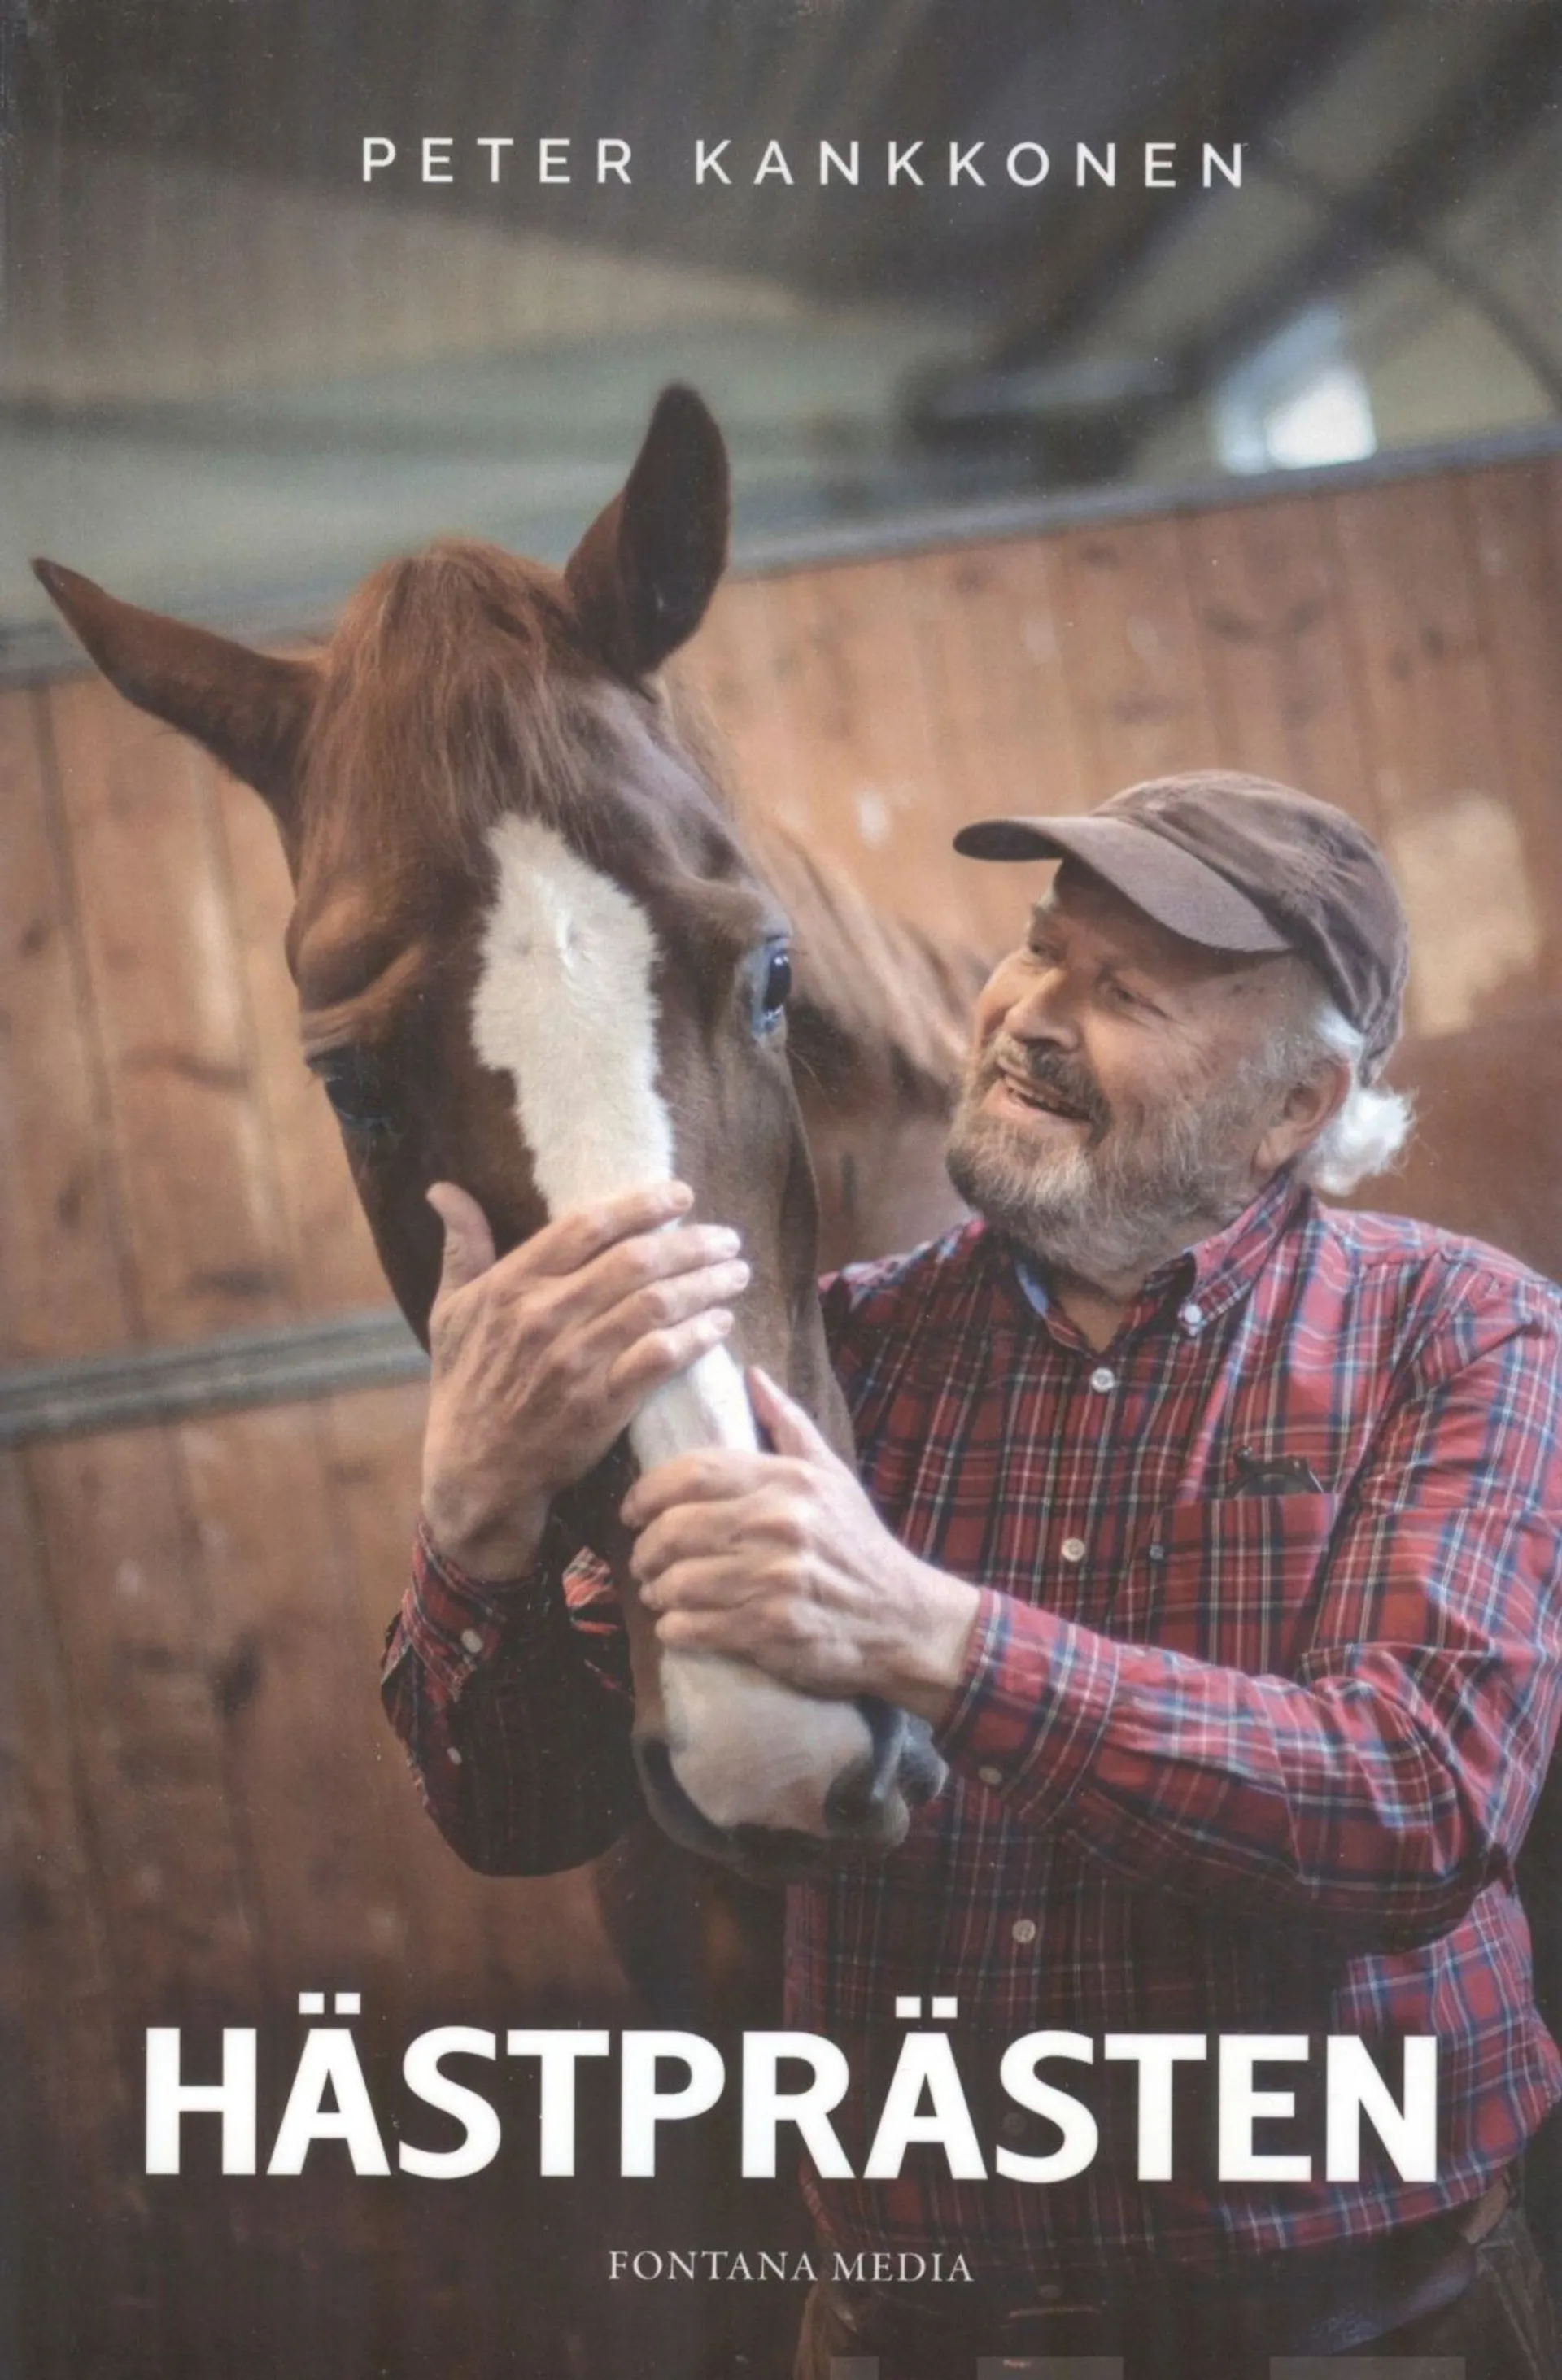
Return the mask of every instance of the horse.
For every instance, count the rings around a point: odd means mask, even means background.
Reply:
[[[394,1295],[425,1343],[441,1239],[424,1193],[439,1178],[461,1182],[487,1210],[501,1253],[558,1213],[676,1171],[695,1188],[695,1212],[737,1226],[753,1275],[731,1337],[645,1402],[628,1436],[642,1467],[700,1444],[757,1442],[738,1363],[764,1364],[848,1456],[850,1428],[827,1359],[815,1289],[821,1208],[797,1084],[804,1083],[825,1162],[832,1256],[848,1251],[861,1184],[855,1148],[824,1122],[853,1038],[819,997],[799,1004],[788,1065],[789,925],[780,901],[747,853],[705,737],[663,670],[702,619],[727,561],[729,502],[726,448],[715,421],[692,390],[664,390],[629,476],[558,572],[477,541],[447,540],[372,573],[319,650],[302,658],[266,653],[125,602],[58,563],[35,562],[38,577],[99,668],[128,700],[196,739],[269,805],[295,888],[286,948],[300,1002],[303,1050],[336,1110],[355,1185]],[[613,1457],[560,1506],[559,1525],[612,1568],[625,1611],[635,1693],[634,1753],[648,1808],[675,1841],[761,1876],[788,1877],[840,1857],[887,1854],[944,1775],[925,1726],[884,1704],[804,1697],[743,1663],[663,1652],[635,1595],[618,1510],[626,1465]],[[843,894],[826,903],[807,854],[769,838],[777,874],[812,884],[815,912],[872,959],[920,968],[929,1025],[921,1050],[894,1046],[908,1126],[925,1136],[948,1081],[947,999],[957,970],[909,929],[871,931]]]

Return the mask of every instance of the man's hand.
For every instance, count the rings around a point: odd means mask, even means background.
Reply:
[[[517,1577],[531,1565],[542,1542],[551,1499],[583,1476],[604,1456],[647,1394],[724,1339],[734,1319],[727,1305],[750,1279],[736,1233],[721,1227],[679,1224],[693,1196],[686,1184],[665,1182],[555,1220],[498,1261],[486,1219],[474,1199],[452,1184],[435,1184],[428,1196],[445,1230],[444,1268],[430,1318],[432,1383],[424,1445],[422,1509],[439,1551],[470,1575],[495,1581]]]
[[[772,1438],[772,1453],[714,1448],[677,1458],[641,1477],[625,1500],[620,1517],[640,1534],[630,1560],[645,1603],[659,1614],[658,1637],[667,1648],[709,1651],[744,1658],[795,1687],[824,1695],[876,1694],[936,1723],[953,1705],[979,1603],[977,1589],[909,1555],[885,1527],[853,1472],[837,1458],[806,1415],[762,1370],[747,1374],[755,1415]]]

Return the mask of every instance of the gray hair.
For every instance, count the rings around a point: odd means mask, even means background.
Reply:
[[[1400,1155],[1412,1127],[1413,1111],[1410,1097],[1364,1080],[1361,1072],[1364,1040],[1320,988],[1309,1015],[1300,1023],[1287,1053],[1289,1063],[1305,1071],[1328,1057],[1343,1059],[1350,1065],[1352,1081],[1341,1107],[1294,1165],[1295,1177],[1324,1193],[1344,1196],[1363,1180],[1390,1168]]]

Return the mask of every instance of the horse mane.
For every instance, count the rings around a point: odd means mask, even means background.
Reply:
[[[795,988],[788,1018],[788,1048],[795,1067],[813,1079],[824,1097],[848,1100],[881,1085],[902,1109],[929,1114],[947,1111],[967,1052],[972,1002],[991,966],[975,947],[874,909],[839,866],[822,860],[779,822],[750,816],[744,829],[756,862],[789,913],[794,929]]]
[[[794,990],[788,1014],[788,1051],[794,1067],[829,1100],[859,1100],[887,1094],[903,1112],[947,1113],[967,1052],[972,1002],[991,970],[992,958],[972,944],[873,908],[841,865],[817,856],[799,833],[735,792],[721,734],[700,691],[675,669],[665,681],[669,718],[677,735],[738,828],[751,860],[787,912],[793,928]]]

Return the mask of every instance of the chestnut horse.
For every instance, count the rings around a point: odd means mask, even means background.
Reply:
[[[748,858],[701,741],[656,674],[700,624],[725,565],[729,516],[725,444],[698,396],[665,391],[625,488],[589,529],[561,574],[478,543],[445,541],[366,579],[318,656],[272,657],[119,601],[75,573],[43,561],[38,575],[99,667],[129,700],[193,736],[266,800],[276,820],[296,893],[287,946],[301,1004],[304,1050],[336,1107],[355,1183],[394,1293],[421,1336],[439,1272],[440,1232],[423,1195],[435,1179],[461,1182],[488,1211],[501,1252],[555,1214],[676,1171],[695,1187],[697,1213],[738,1227],[753,1274],[732,1338],[645,1402],[628,1437],[643,1466],[699,1444],[756,1442],[738,1362],[765,1364],[846,1452],[849,1427],[828,1364],[815,1294],[818,1198],[786,1042],[789,924],[775,893]],[[882,1704],[806,1698],[738,1662],[662,1652],[628,1582],[620,1463],[609,1462],[567,1501],[563,1526],[611,1564],[624,1602],[635,1682],[635,1752],[648,1805],[675,1840],[762,1874],[789,1875],[838,1852],[887,1852],[943,1774],[923,1726]],[[832,1030],[829,1002],[801,1013],[793,1060],[821,1116],[852,1037]],[[843,1142],[826,1152],[832,1216],[850,1226],[854,1152]],[[776,852],[777,873],[806,880],[811,865],[798,850]],[[921,945],[925,996],[942,963]]]

